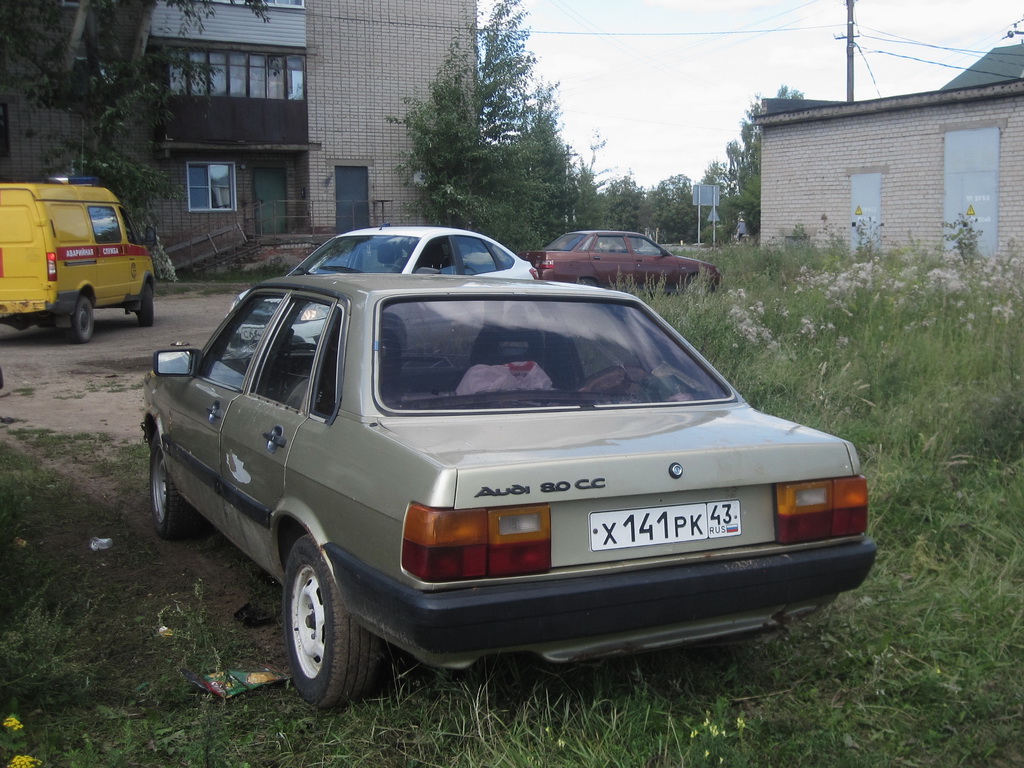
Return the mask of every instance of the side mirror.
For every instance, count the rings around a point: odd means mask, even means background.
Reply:
[[[189,348],[176,350],[163,350],[153,353],[153,372],[159,376],[192,376],[197,373],[200,359],[200,349]]]
[[[148,248],[152,248],[156,246],[157,242],[156,231],[152,225],[146,228],[143,239],[143,244]]]

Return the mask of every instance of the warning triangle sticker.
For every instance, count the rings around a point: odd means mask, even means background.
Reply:
[[[863,215],[862,207],[858,206],[855,211],[855,216],[859,216]]]
[[[967,216],[976,216],[975,209],[974,211],[973,205],[970,205],[966,213]]]

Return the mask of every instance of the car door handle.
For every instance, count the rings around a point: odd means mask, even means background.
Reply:
[[[263,437],[267,440],[267,444],[266,448],[268,452],[272,454],[276,452],[278,448],[284,447],[288,441],[283,435],[283,429],[280,425],[276,425],[268,432],[263,433]]]
[[[221,404],[219,400],[215,400],[211,406],[212,407],[207,408],[208,419],[209,423],[213,424],[218,420],[223,417],[223,411],[221,408]]]

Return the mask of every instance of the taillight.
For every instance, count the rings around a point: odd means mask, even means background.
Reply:
[[[547,505],[485,509],[456,510],[434,508],[414,503],[409,506],[406,516],[402,552],[402,567],[412,575],[425,581],[447,581],[485,577],[506,576],[547,571],[551,566],[550,543],[550,511]]]
[[[855,476],[807,482],[780,484],[776,486],[776,540],[780,543],[793,543],[860,534],[866,532],[868,509],[868,495],[866,479],[862,476]]]
[[[48,252],[46,255],[47,265],[47,277],[48,281],[57,281],[57,260],[56,253],[52,252]]]

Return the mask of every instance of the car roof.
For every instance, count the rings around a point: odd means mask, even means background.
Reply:
[[[419,225],[397,226],[383,225],[385,226],[358,229],[339,234],[335,237],[356,236],[387,235],[396,236],[410,236],[420,238],[429,236],[452,235],[467,235],[486,238],[492,240],[489,236],[467,230],[456,228],[426,225]]]
[[[615,236],[620,235],[647,237],[640,232],[621,230],[594,230],[577,230],[565,234],[570,234],[591,235],[591,234]]]
[[[298,275],[273,278],[260,283],[252,288],[288,288],[318,292],[338,297],[345,296],[358,302],[375,300],[391,296],[406,297],[431,297],[467,295],[504,297],[519,296],[548,298],[558,296],[599,299],[636,300],[630,294],[583,285],[526,279],[445,275],[428,275],[381,273],[360,273],[339,275]]]

